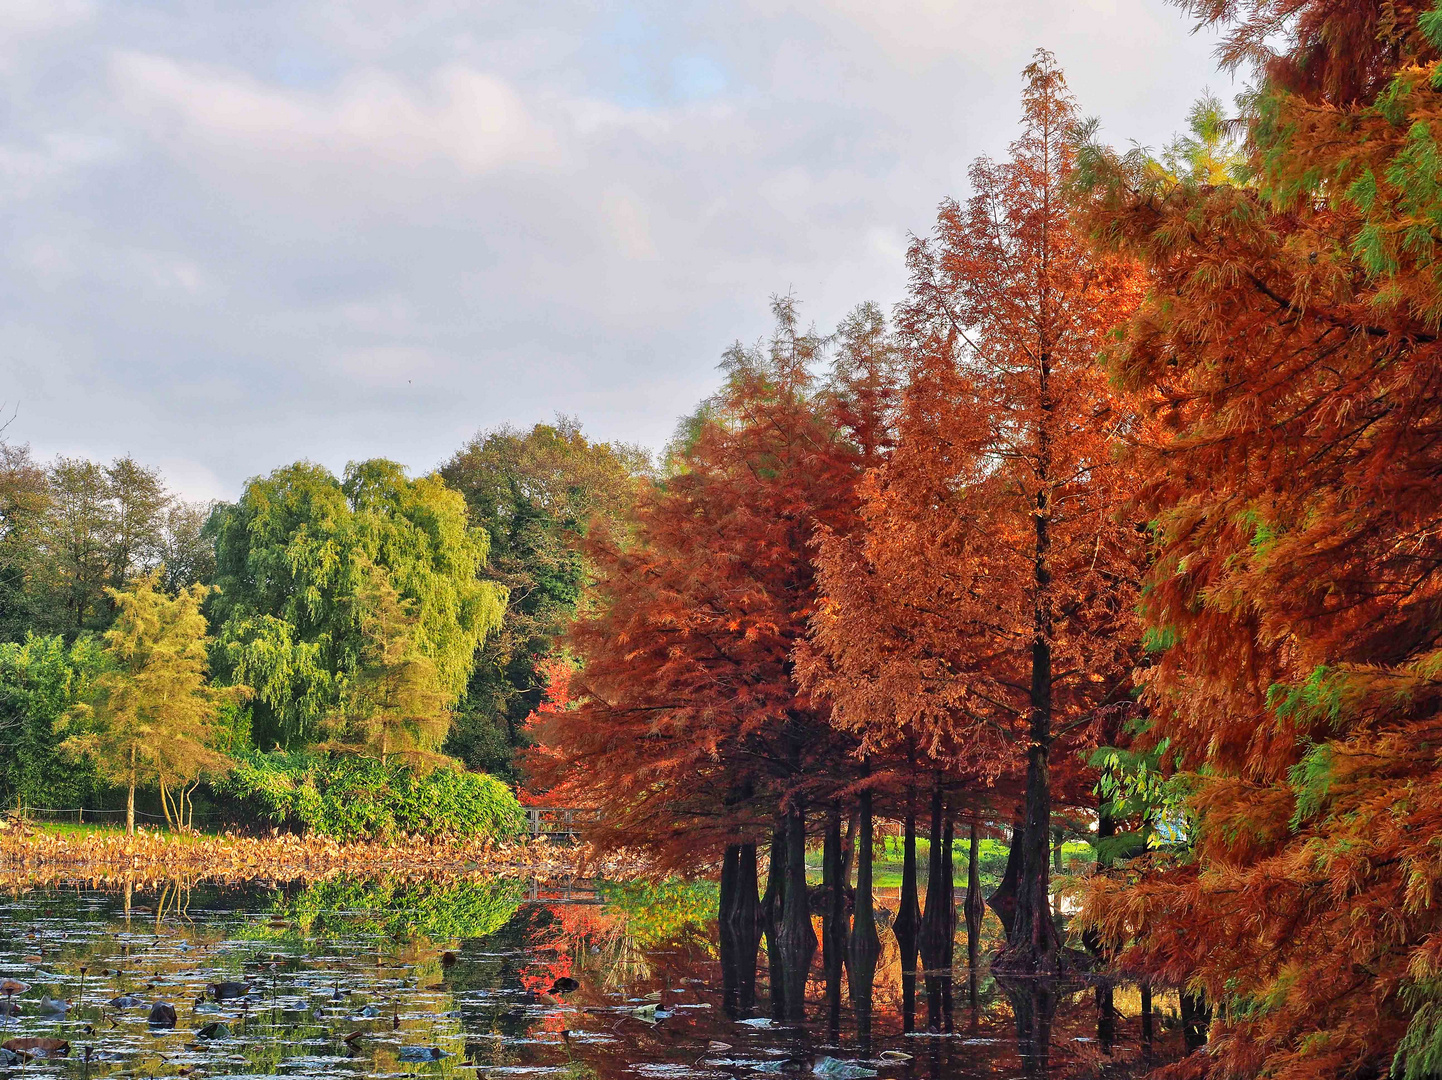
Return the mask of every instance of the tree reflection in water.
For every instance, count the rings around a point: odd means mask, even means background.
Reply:
[[[753,849],[728,856],[725,896],[711,883],[604,885],[593,903],[535,902],[524,883],[470,881],[423,884],[339,879],[305,887],[219,889],[133,882],[129,894],[31,889],[0,899],[0,971],[30,984],[19,1016],[6,1018],[7,1037],[58,1037],[72,1043],[76,1067],[93,1077],[190,1073],[354,1077],[397,1071],[418,1052],[443,1051],[442,1063],[409,1071],[457,1074],[464,1063],[488,1080],[760,1079],[777,1072],[836,1080],[874,1069],[880,1080],[1095,1075],[1106,1062],[1140,1065],[1145,1058],[1137,987],[1117,987],[1113,1010],[1099,1014],[1096,988],[1020,980],[998,985],[982,970],[956,971],[978,990],[951,1033],[947,969],[927,970],[924,991],[906,990],[907,958],[893,918],[882,916],[868,935],[864,887],[838,909],[830,892],[816,892],[807,915],[824,946],[820,956],[773,977],[759,950],[765,928]],[[1150,1024],[1158,1061],[1176,1055],[1181,1045],[1181,1019]],[[144,1023],[150,1003],[162,998],[177,1007],[176,1029],[153,1031]],[[46,1017],[27,1005],[43,996],[76,1001],[67,1017]],[[248,986],[242,999],[215,1001],[204,986],[229,981]],[[123,993],[137,995],[145,1006],[128,1009],[105,1004]],[[780,1009],[766,1018],[756,1007],[774,993]],[[877,912],[900,907],[896,895],[877,896]],[[912,1030],[922,1009],[938,1030]],[[198,1037],[209,1024],[233,1036]],[[783,968],[787,950],[772,949]]]

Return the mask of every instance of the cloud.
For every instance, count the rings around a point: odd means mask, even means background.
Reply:
[[[303,456],[338,469],[348,460],[383,454],[426,470],[479,427],[576,413],[593,434],[661,446],[681,416],[715,386],[715,362],[728,343],[766,333],[768,295],[792,290],[823,331],[858,301],[899,299],[907,232],[927,230],[942,196],[965,196],[966,166],[976,155],[1001,153],[1015,133],[1021,70],[1038,44],[1055,48],[1085,111],[1101,115],[1114,139],[1164,142],[1204,84],[1218,85],[1204,40],[1157,0],[1018,0],[1004,5],[925,0],[623,0],[619,5],[511,0],[266,0],[200,7],[17,0],[0,6],[0,293],[0,399],[21,403],[9,435],[46,456],[59,451],[175,463],[176,481],[198,496],[237,493],[244,479]]]
[[[163,141],[181,140],[228,159],[240,158],[263,168],[312,164],[400,171],[417,170],[441,162],[469,173],[484,173],[511,162],[543,159],[554,150],[552,139],[534,121],[515,89],[498,77],[457,64],[446,64],[417,86],[383,70],[367,69],[350,74],[332,91],[320,93],[267,85],[244,73],[187,63],[151,54],[122,51],[111,61],[111,77],[127,111],[142,120],[152,135]]]

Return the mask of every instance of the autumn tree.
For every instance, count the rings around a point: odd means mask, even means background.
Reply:
[[[169,792],[224,764],[226,758],[215,748],[219,735],[217,722],[222,702],[244,693],[243,688],[213,688],[208,679],[208,638],[206,621],[200,607],[209,588],[195,585],[171,598],[159,590],[157,576],[151,573],[126,591],[110,589],[109,596],[119,612],[114,624],[104,635],[104,652],[109,668],[94,679],[92,697],[69,713],[62,723],[70,734],[61,747],[68,753],[89,759],[106,778],[127,790],[127,832],[134,832],[136,788],[153,783],[159,787],[167,819],[181,825],[180,805]]]
[[[1089,148],[1078,173],[1085,222],[1102,246],[1145,263],[1151,290],[1113,355],[1113,372],[1144,408],[1137,462],[1146,477],[1139,508],[1153,524],[1154,560],[1142,601],[1150,663],[1143,675],[1150,741],[1176,757],[1196,830],[1186,859],[1157,854],[1097,880],[1084,914],[1124,951],[1121,966],[1186,988],[1217,1006],[1207,1050],[1188,1064],[1195,1076],[1435,1076],[1442,1058],[1442,949],[1437,842],[1442,833],[1437,628],[1442,592],[1442,341],[1442,290],[1435,253],[1442,220],[1435,137],[1442,110],[1442,17],[1427,5],[1328,0],[1220,0],[1186,7],[1226,31],[1224,59],[1257,66],[1258,90],[1245,104],[1245,170],[1231,182],[1174,171],[1139,154]]]
[[[980,785],[1024,773],[1024,818],[1019,834],[1016,901],[1005,962],[1024,970],[1046,970],[1062,964],[1049,896],[1053,745],[1060,736],[1074,742],[1096,708],[1126,690],[1141,536],[1121,509],[1130,492],[1129,474],[1115,460],[1116,441],[1130,417],[1109,388],[1098,358],[1108,330],[1129,315],[1139,296],[1139,279],[1127,261],[1093,254],[1069,222],[1062,190],[1072,169],[1076,112],[1053,57],[1041,52],[1026,72],[1022,132],[1006,161],[979,160],[970,171],[975,194],[966,203],[944,202],[933,236],[914,242],[909,257],[912,285],[900,319],[912,366],[895,453],[863,485],[860,529],[852,535],[824,534],[820,561],[822,591],[808,671],[835,704],[834,719],[872,751],[910,746],[922,759]]]
[[[792,652],[815,600],[810,541],[818,522],[845,528],[852,512],[857,449],[831,419],[813,376],[823,342],[800,329],[792,300],[776,301],[777,329],[764,350],[734,346],[723,363],[725,387],[682,426],[667,475],[642,491],[630,540],[600,531],[586,545],[596,573],[597,606],[577,620],[567,640],[582,663],[568,684],[573,707],[545,717],[536,765],[540,778],[570,798],[606,809],[598,841],[651,848],[660,860],[682,865],[739,837],[754,839],[769,830],[773,812],[817,782],[830,783],[819,764],[831,748],[825,709],[801,692],[793,677]]]

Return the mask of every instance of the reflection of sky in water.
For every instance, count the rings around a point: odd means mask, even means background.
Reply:
[[[808,1023],[800,1026],[770,1022],[764,946],[751,1016],[726,1016],[714,933],[715,893],[712,885],[611,887],[607,904],[534,902],[522,884],[462,882],[438,887],[340,881],[284,889],[134,888],[128,919],[124,896],[71,889],[20,892],[0,901],[0,975],[28,983],[19,1018],[5,1021],[3,1038],[46,1036],[68,1039],[72,1058],[27,1065],[24,1076],[217,1075],[359,1076],[460,1075],[571,1080],[789,1075],[844,1080],[873,1072],[887,1078],[1012,1076],[1023,1070],[1006,997],[986,982],[976,1014],[966,1008],[965,980],[959,982],[954,1030],[949,1037],[901,1035],[899,969],[893,937],[884,933],[869,1048],[860,1046],[846,991],[836,1028],[831,1027],[820,953],[808,989]],[[1052,1032],[1051,1070],[1085,1065],[1098,1055],[1090,990],[1065,995]],[[175,1030],[152,1029],[147,1022],[149,1004],[160,999],[174,1004],[179,1019]],[[42,993],[75,1002],[66,1019],[35,1014]],[[249,993],[217,1002],[206,986],[224,981],[248,983]],[[146,1005],[116,1010],[105,1003],[122,994],[137,995]],[[564,976],[581,983],[573,994],[547,993]],[[212,1022],[225,1025],[208,1041],[196,1033]],[[1123,1021],[1118,1053],[1124,1053],[1133,1015]]]

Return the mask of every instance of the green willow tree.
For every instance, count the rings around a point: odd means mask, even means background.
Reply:
[[[410,479],[394,461],[372,460],[348,466],[342,479],[313,463],[300,462],[248,483],[238,503],[217,506],[207,527],[216,544],[216,582],[223,591],[211,601],[210,615],[217,630],[216,667],[226,680],[255,688],[253,734],[257,745],[299,749],[321,739],[324,719],[340,707],[346,687],[365,665],[367,592],[376,571],[411,610],[416,648],[433,664],[447,705],[464,693],[481,643],[499,626],[508,596],[503,585],[481,579],[490,543],[484,530],[469,526],[463,499],[434,475]]]
[[[68,755],[89,760],[106,779],[127,789],[127,831],[134,833],[136,789],[151,784],[158,785],[167,819],[183,824],[179,801],[168,793],[226,765],[226,757],[215,747],[223,737],[220,721],[223,704],[246,693],[242,687],[216,688],[209,683],[207,622],[200,609],[209,587],[196,585],[169,597],[159,590],[158,575],[141,578],[130,591],[107,591],[118,612],[114,625],[103,636],[107,669],[95,679],[90,699],[72,708],[60,724],[71,733],[60,746]]]

